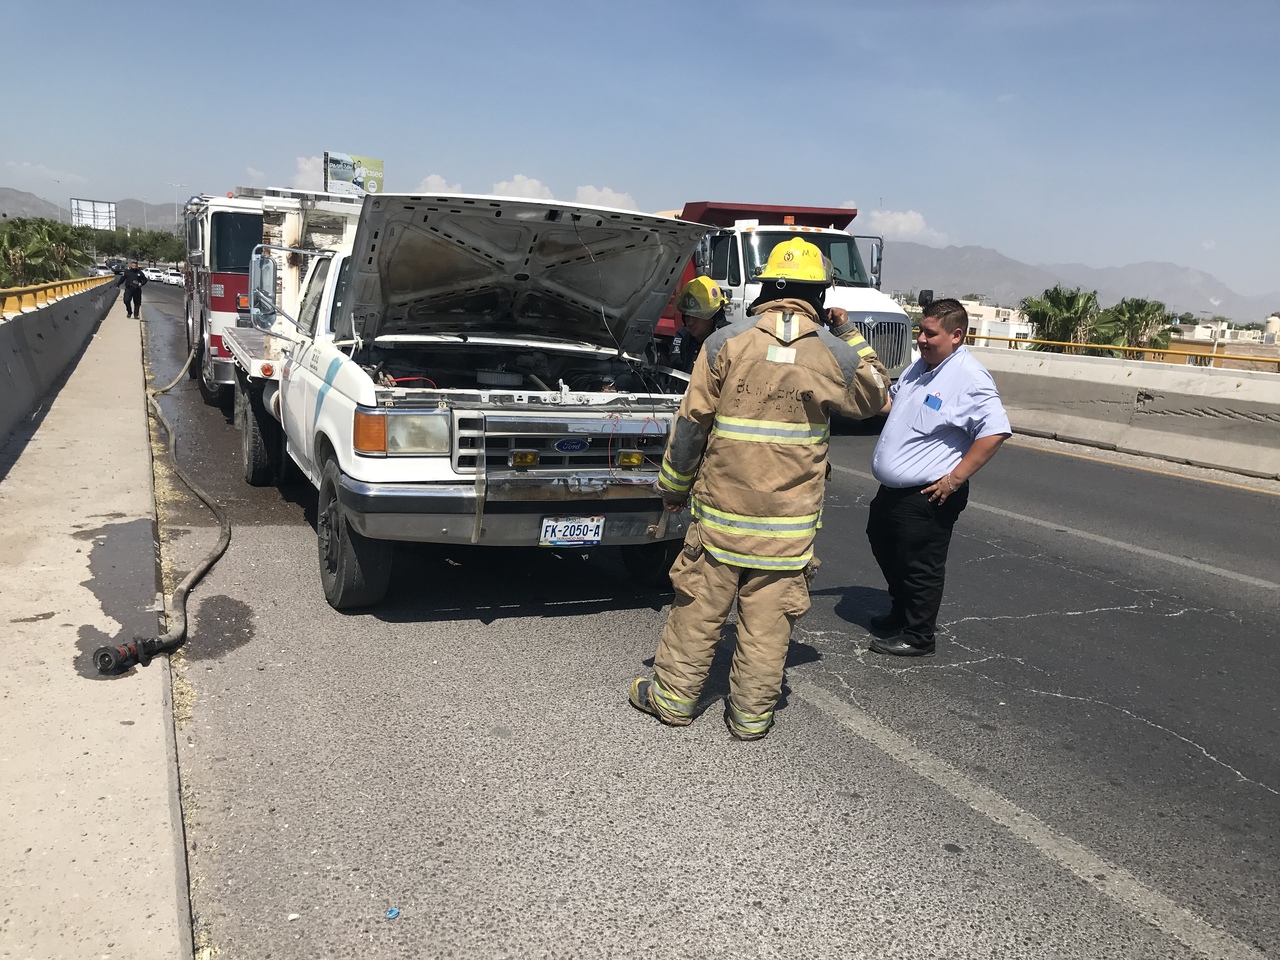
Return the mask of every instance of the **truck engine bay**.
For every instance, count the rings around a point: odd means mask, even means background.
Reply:
[[[586,394],[611,393],[662,398],[664,407],[684,393],[688,381],[678,373],[620,356],[594,356],[580,352],[487,344],[443,343],[412,345],[400,343],[393,347],[374,345],[364,347],[353,358],[379,387],[408,390],[473,391],[503,391]]]

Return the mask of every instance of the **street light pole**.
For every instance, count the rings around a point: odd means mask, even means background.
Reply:
[[[177,213],[177,207],[178,189],[182,187],[187,187],[187,184],[170,182],[166,181],[166,183],[174,188],[174,207],[175,233],[179,232],[179,225]]]

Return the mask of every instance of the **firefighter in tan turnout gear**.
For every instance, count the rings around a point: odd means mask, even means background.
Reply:
[[[877,414],[885,404],[889,378],[876,355],[841,309],[823,309],[832,269],[816,246],[798,237],[775,246],[760,277],[762,292],[744,318],[710,335],[699,355],[669,439],[657,487],[669,511],[690,507],[693,521],[670,575],[676,593],[654,662],[654,676],[633,681],[628,698],[633,706],[667,724],[681,726],[691,723],[727,616],[737,596],[738,625],[724,718],[730,733],[739,740],[762,739],[772,725],[793,623],[810,608],[806,569],[814,561],[813,544],[822,513],[831,413],[862,419]]]

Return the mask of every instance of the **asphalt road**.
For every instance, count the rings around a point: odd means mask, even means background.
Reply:
[[[1280,957],[1280,718],[1277,714],[1280,486],[1049,444],[1009,444],[978,478],[952,547],[939,655],[926,663],[887,661],[866,652],[866,621],[888,603],[864,537],[873,435],[837,435],[812,611],[797,628],[788,670],[790,690],[773,734],[757,745],[731,742],[720,721],[732,628],[713,669],[706,715],[684,731],[664,728],[626,706],[627,681],[648,671],[669,596],[632,587],[615,555],[416,547],[400,549],[390,599],[371,613],[339,615],[325,605],[316,574],[313,492],[249,488],[240,480],[238,439],[225,414],[204,405],[188,380],[163,400],[179,431],[181,461],[227,507],[235,528],[230,551],[193,595],[193,633],[176,669],[191,706],[177,729],[198,942],[224,958],[417,957]],[[217,537],[206,510],[163,482],[158,493],[166,552],[181,574]],[[172,380],[185,349],[177,291],[149,289],[144,312],[154,379]]]

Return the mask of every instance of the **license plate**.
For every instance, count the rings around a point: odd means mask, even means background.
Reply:
[[[557,517],[543,518],[539,543],[545,546],[578,546],[599,544],[602,538],[605,518],[600,516],[593,517]]]

